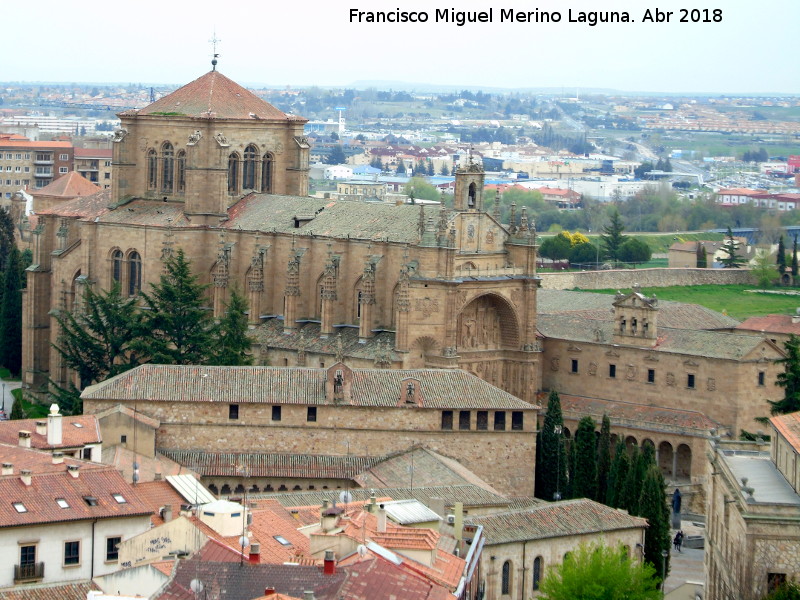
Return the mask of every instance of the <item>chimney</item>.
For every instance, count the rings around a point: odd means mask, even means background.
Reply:
[[[383,504],[381,504],[377,514],[377,529],[378,533],[386,533],[387,519],[386,511]]]
[[[71,477],[75,478],[79,478],[79,465],[68,465],[67,467],[67,471]]]
[[[274,587],[268,587],[266,588],[265,589],[264,596],[271,596],[276,594],[276,591]]]
[[[31,470],[27,469],[23,469],[20,471],[21,479],[22,483],[26,486],[30,486],[31,484]]]
[[[31,446],[31,432],[23,430],[20,430],[18,436],[19,434],[19,447],[30,448]]]
[[[455,539],[459,541],[463,539],[463,503],[457,501],[454,505],[454,514],[455,518],[454,525],[454,535]]]
[[[260,543],[253,542],[250,546],[248,560],[248,562],[252,564],[256,564],[260,563]]]
[[[304,593],[303,600],[316,600],[315,595],[313,591],[304,591]]]
[[[172,510],[173,510],[171,505],[166,505],[160,510],[161,516],[165,523],[172,520]]]
[[[2,471],[0,474],[5,475],[12,475],[13,473],[13,464],[8,462],[4,462],[3,464],[2,462]]]
[[[47,419],[47,441],[48,445],[58,445],[62,444],[62,417],[59,413],[59,408],[57,404],[52,404],[50,408],[50,413]]]
[[[46,435],[47,431],[47,422],[45,421],[40,421],[40,420],[35,422],[36,432],[37,435]]]
[[[324,564],[323,573],[326,575],[331,575],[335,574],[336,570],[336,566],[335,555],[332,550],[326,550],[324,557]]]
[[[64,461],[64,456],[62,452],[53,452],[52,455],[52,464],[62,464]]]

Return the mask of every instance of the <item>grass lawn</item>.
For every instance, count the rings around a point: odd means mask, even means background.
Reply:
[[[4,367],[0,367],[0,379],[7,381],[20,381],[20,377],[13,377],[11,373],[8,369]]]
[[[747,291],[757,289],[753,286],[741,285],[700,285],[687,287],[679,286],[642,289],[642,292],[648,295],[656,294],[659,299],[699,304],[720,312],[724,312],[737,319],[743,320],[751,316],[757,316],[771,314],[794,314],[796,308],[800,307],[800,296],[751,292]],[[590,290],[602,293],[614,294],[617,290]]]
[[[16,402],[20,402],[26,418],[33,419],[38,419],[47,417],[49,411],[47,406],[32,403],[23,397],[21,389],[16,389],[11,392]],[[6,410],[10,415],[10,408]]]

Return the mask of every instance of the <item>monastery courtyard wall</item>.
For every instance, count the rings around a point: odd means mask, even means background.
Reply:
[[[636,283],[643,288],[713,284],[734,284],[745,285],[754,283],[754,279],[748,269],[710,269],[688,268],[652,268],[650,269],[587,271],[574,272],[538,273],[542,280],[540,288],[547,289],[631,289]]]

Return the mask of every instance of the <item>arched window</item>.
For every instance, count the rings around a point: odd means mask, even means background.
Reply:
[[[255,189],[256,185],[256,167],[259,155],[257,147],[251,144],[246,147],[244,152],[243,175],[243,189]]]
[[[155,149],[150,149],[147,154],[147,168],[148,186],[148,190],[155,190],[157,186],[157,157]]]
[[[122,271],[123,255],[122,251],[117,249],[113,252],[111,257],[112,261],[112,278],[113,282],[121,283]]]
[[[180,150],[176,156],[176,171],[177,193],[184,193],[186,181],[185,177],[186,171],[186,154],[184,150]]]
[[[229,155],[228,166],[228,192],[231,194],[237,194],[239,190],[239,183],[238,179],[239,173],[239,163],[240,161],[238,153],[233,153]]]
[[[162,180],[161,191],[165,193],[172,193],[174,188],[174,149],[171,143],[167,142],[163,142],[161,149],[162,163]]]
[[[543,557],[539,556],[535,558],[533,565],[532,588],[535,591],[539,590],[540,583],[542,572],[542,558]]]
[[[133,296],[137,294],[141,291],[142,270],[142,263],[141,258],[138,252],[132,251],[128,256],[128,295]]]
[[[266,152],[262,160],[261,182],[260,191],[264,193],[273,193],[273,165],[274,159],[272,155]]]
[[[468,196],[468,208],[475,208],[476,200],[476,186],[474,182],[469,185]]]
[[[505,595],[509,595],[511,587],[511,561],[505,561],[502,567],[501,582],[501,594]]]
[[[362,301],[363,295],[363,291],[359,289],[357,293],[356,304],[356,318],[360,320],[361,316]]]

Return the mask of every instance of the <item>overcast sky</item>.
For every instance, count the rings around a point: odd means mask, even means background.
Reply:
[[[1,81],[117,82],[183,84],[210,70],[211,34],[217,30],[220,71],[241,83],[274,86],[345,86],[357,81],[397,81],[491,87],[609,88],[629,91],[698,92],[725,94],[800,93],[800,32],[800,0],[700,0],[564,0],[560,1],[466,0],[348,0],[186,1],[84,2],[6,0],[3,5]],[[427,11],[428,23],[375,24],[350,22],[350,9],[393,11]],[[435,21],[435,11],[457,6],[459,10],[493,10],[494,23],[458,25]],[[628,11],[634,22],[590,25],[568,22],[569,11]],[[500,23],[501,9],[560,11],[561,23]],[[722,9],[721,23],[678,23],[681,8]],[[644,23],[645,8],[674,12],[669,23]]]

